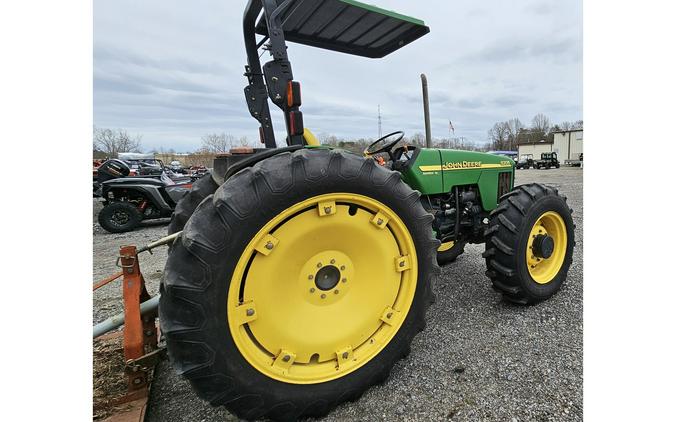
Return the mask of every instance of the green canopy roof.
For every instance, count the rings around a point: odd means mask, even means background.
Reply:
[[[292,42],[345,53],[373,58],[383,57],[419,38],[429,32],[429,28],[420,20],[353,0],[293,0],[280,16],[286,40]],[[266,21],[261,18],[256,27],[256,32],[262,35],[267,35]]]

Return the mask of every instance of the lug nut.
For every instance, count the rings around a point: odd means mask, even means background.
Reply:
[[[274,246],[272,242],[267,242],[265,246],[267,250],[272,250]]]
[[[339,290],[336,289],[334,292],[334,294],[339,294]]]
[[[330,262],[330,264],[335,264],[336,260],[335,262],[335,259],[331,259]]]
[[[391,313],[389,313],[386,315],[387,319],[390,319],[392,317],[393,313],[389,312]]]
[[[346,267],[343,265],[340,267],[340,270],[344,271]]]
[[[324,207],[324,211],[326,214],[330,214],[331,213],[332,207],[328,206],[330,207]]]
[[[347,281],[346,277],[345,279],[344,277],[342,280],[342,283],[346,283]]]
[[[310,293],[314,293],[315,292],[315,288],[310,288]]]
[[[399,267],[404,267],[405,265],[405,261],[401,261],[399,264]]]
[[[343,360],[344,359],[347,359],[349,355],[348,352],[344,352],[342,355]]]
[[[290,360],[290,356],[289,355],[285,355],[282,359],[284,362],[288,362]]]
[[[321,299],[325,299],[326,295],[325,294],[321,294]]]
[[[322,263],[320,262],[318,263],[317,264],[317,268],[321,268],[322,267]]]
[[[377,225],[382,225],[383,223],[383,219],[379,218],[377,221]]]
[[[246,315],[249,316],[253,316],[255,312],[254,309],[250,308],[246,310]]]
[[[313,275],[309,275],[308,278],[310,280],[311,280],[315,277]]]

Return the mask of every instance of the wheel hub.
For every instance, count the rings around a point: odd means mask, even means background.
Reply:
[[[323,291],[327,291],[332,289],[339,283],[341,276],[339,269],[333,265],[327,265],[319,269],[314,277],[316,286]]]
[[[129,220],[129,216],[126,212],[117,210],[113,214],[111,220],[115,223],[119,225],[123,225],[127,223]]]
[[[329,306],[345,298],[354,283],[355,265],[348,255],[338,250],[325,250],[310,257],[304,264],[300,272],[298,283],[292,287],[298,295],[296,297],[302,296],[306,302],[319,306]]]
[[[546,259],[550,258],[553,253],[554,249],[554,241],[552,237],[548,235],[537,235],[533,241],[532,248],[534,256],[540,258]]]

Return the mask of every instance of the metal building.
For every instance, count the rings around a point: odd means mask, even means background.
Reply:
[[[536,159],[540,158],[541,153],[546,152],[556,152],[558,156],[558,160],[562,163],[566,163],[571,164],[578,163],[580,155],[583,151],[583,129],[573,129],[575,130],[553,132],[553,141],[543,140],[536,142],[525,142],[518,145],[518,157],[530,154]]]

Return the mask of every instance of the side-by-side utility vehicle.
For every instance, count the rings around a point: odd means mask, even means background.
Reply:
[[[442,264],[454,259],[467,243],[484,243],[488,279],[507,300],[520,304],[533,304],[548,298],[560,289],[572,260],[575,230],[566,200],[555,188],[540,184],[514,185],[514,162],[510,158],[474,152],[423,148],[402,144],[403,132],[395,132],[373,142],[361,155],[320,145],[303,123],[301,90],[288,58],[287,41],[374,59],[385,56],[430,32],[421,20],[351,0],[249,0],[244,13],[243,26],[247,57],[245,96],[250,114],[260,123],[260,137],[266,148],[236,150],[215,160],[213,173],[195,183],[190,193],[178,205],[169,231],[182,233],[172,245],[160,288],[159,319],[173,366],[189,380],[199,396],[246,419],[290,420],[324,415],[341,402],[357,399],[366,389],[385,380],[395,363],[410,352],[413,337],[425,327],[425,312],[433,301],[432,278]],[[279,146],[273,128],[268,99],[283,111],[287,146]],[[272,56],[263,66],[259,60],[261,47]]]
[[[558,160],[556,152],[549,152],[545,153],[541,153],[540,159],[535,161],[535,165],[538,170],[543,168],[547,169],[556,168],[560,168],[560,163]]]

